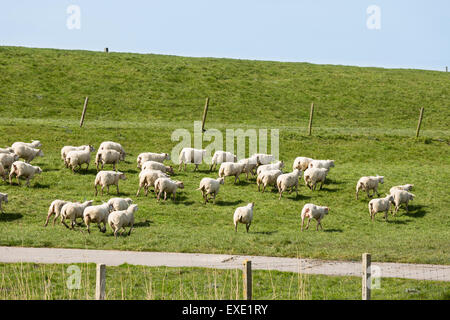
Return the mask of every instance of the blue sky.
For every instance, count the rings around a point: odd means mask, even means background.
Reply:
[[[184,0],[129,0],[125,1],[107,0],[15,0],[0,2],[0,45],[89,50],[101,51],[107,46],[111,51],[168,54],[201,57],[222,57],[248,59],[309,62],[313,63],[443,70],[450,64],[450,0],[417,1],[413,0],[333,0],[239,0]],[[80,7],[80,29],[69,29],[66,24],[69,17],[67,9],[72,4]],[[369,29],[366,24],[370,15],[366,11],[371,4],[380,8],[380,29]]]

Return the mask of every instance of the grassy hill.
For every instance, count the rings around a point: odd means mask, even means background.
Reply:
[[[9,193],[10,204],[5,205],[6,214],[0,215],[0,245],[66,247],[294,256],[334,259],[359,259],[362,252],[372,252],[373,260],[449,264],[450,231],[448,190],[450,177],[450,91],[449,73],[413,70],[398,70],[289,63],[115,53],[0,47],[0,119],[1,147],[20,141],[41,140],[45,157],[34,160],[32,164],[41,166],[45,173],[33,179],[31,188],[0,183],[0,191]],[[280,158],[286,162],[286,170],[290,170],[296,156],[336,160],[323,191],[312,192],[301,184],[299,197],[287,194],[280,202],[275,192],[258,193],[253,179],[233,185],[231,177],[222,188],[215,204],[203,205],[200,192],[195,190],[202,176],[217,177],[217,172],[209,174],[209,164],[203,164],[198,172],[176,170],[175,179],[184,180],[186,188],[179,194],[177,202],[157,203],[153,197],[135,197],[138,184],[136,157],[141,151],[170,152],[177,142],[170,141],[174,129],[183,128],[193,131],[193,121],[201,119],[206,96],[211,99],[206,128],[218,128],[224,133],[227,128],[275,128],[280,130]],[[120,142],[128,153],[127,161],[118,166],[129,178],[121,183],[121,196],[131,196],[139,206],[134,234],[114,240],[110,233],[69,231],[61,225],[43,227],[49,203],[56,198],[71,200],[95,199],[97,204],[116,195],[113,187],[110,195],[93,197],[93,183],[96,172],[92,160],[90,170],[74,174],[62,166],[59,151],[63,145],[93,144],[97,148],[104,139]],[[384,195],[392,185],[414,183],[416,196],[407,215],[403,210],[386,224],[379,213],[374,223],[369,220],[366,195],[356,201],[354,195],[355,183],[362,175],[385,175],[385,183],[379,191]],[[315,232],[315,221],[309,231],[299,233],[300,209],[308,202],[330,206],[331,212],[323,221],[325,232]],[[237,234],[233,231],[232,216],[235,208],[255,200],[255,218],[248,235],[241,226]],[[315,104],[313,137],[306,136],[310,105],[313,100]],[[414,138],[420,106],[426,108],[420,139]],[[85,125],[79,129],[79,119],[85,96],[90,96]]]

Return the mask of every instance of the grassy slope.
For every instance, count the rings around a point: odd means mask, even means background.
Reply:
[[[104,53],[0,47],[0,118],[1,148],[15,141],[42,140],[46,157],[33,161],[44,169],[44,174],[36,178],[30,189],[0,183],[0,192],[9,192],[11,202],[5,206],[7,214],[0,217],[0,245],[11,245],[221,253],[308,257],[334,259],[359,259],[362,252],[372,252],[373,260],[448,264],[450,231],[448,189],[450,176],[449,149],[450,127],[449,94],[450,80],[448,74],[428,71],[382,69],[220,59],[200,59],[151,55]],[[142,151],[169,152],[176,143],[170,140],[171,132],[179,127],[193,131],[193,120],[200,120],[205,96],[212,97],[207,123],[208,128],[276,128],[280,128],[280,155],[290,170],[294,158],[301,155],[336,160],[336,168],[332,169],[325,190],[313,193],[302,186],[299,198],[289,195],[279,202],[275,193],[258,194],[253,180],[234,186],[230,178],[222,188],[216,205],[203,205],[197,187],[203,176],[217,176],[207,172],[204,164],[200,173],[176,172],[176,179],[184,180],[186,187],[180,194],[178,203],[158,203],[152,198],[134,197],[137,187],[136,156]],[[128,180],[121,182],[122,196],[132,196],[139,205],[135,234],[114,241],[110,234],[71,232],[60,226],[43,228],[47,207],[53,199],[81,200],[94,197],[92,185],[96,170],[74,174],[63,168],[58,156],[62,145],[93,144],[97,147],[104,139],[122,143],[130,156],[118,167],[128,174]],[[399,216],[384,224],[379,214],[375,223],[369,222],[366,196],[354,200],[354,185],[361,175],[381,174],[386,177],[381,193],[398,184],[414,183],[416,197],[409,214],[401,211]],[[306,202],[328,205],[332,210],[323,223],[326,232],[313,231],[299,232],[299,212]],[[249,234],[233,232],[232,221],[233,208],[255,200],[255,219]],[[314,135],[310,138],[305,135],[311,100],[316,104]],[[413,139],[420,106],[426,107],[421,139]],[[84,129],[78,127],[81,106],[86,95],[91,96]],[[109,199],[106,194],[97,201]]]

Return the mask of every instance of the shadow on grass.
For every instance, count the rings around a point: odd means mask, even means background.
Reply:
[[[271,235],[278,232],[277,230],[275,231],[267,231],[251,232],[249,230],[249,233],[258,234],[267,235]]]
[[[33,186],[33,188],[43,189],[47,189],[50,188],[50,185],[46,184],[35,183]]]
[[[424,217],[427,213],[425,209],[426,207],[427,206],[419,205],[410,205],[408,209],[409,209],[407,214],[405,210],[404,213],[404,215],[410,217],[416,218],[420,218]]]
[[[335,180],[327,178],[326,180],[326,184],[333,184],[338,185],[343,184],[347,184],[347,182]]]
[[[7,222],[17,220],[22,218],[23,216],[22,214],[18,213],[10,213],[4,212],[6,213],[0,213],[0,222]]]
[[[323,189],[319,189],[318,187],[314,190],[312,191],[315,192],[324,191],[332,193],[337,192],[341,189],[330,189],[324,186],[324,187],[321,188]],[[312,190],[310,189],[309,189],[310,191]]]
[[[406,223],[413,221],[411,220],[396,220],[395,217],[392,218],[387,221],[387,223],[402,225],[408,224]],[[383,217],[383,221],[384,223],[384,219]]]
[[[133,169],[130,169],[126,170],[117,170],[123,173],[134,174],[138,173],[138,171]]]
[[[326,232],[331,233],[341,233],[344,231],[341,229],[325,229],[322,231]]]
[[[97,175],[98,172],[96,168],[92,168],[87,170],[85,169],[80,169],[76,170],[74,174],[85,175]]]
[[[244,202],[242,201],[244,200],[227,201],[220,200],[216,200],[216,205],[221,206],[233,206],[237,205]]]
[[[146,227],[150,226],[151,223],[153,223],[153,221],[149,220],[146,219],[145,221],[136,223],[135,222],[134,227]]]

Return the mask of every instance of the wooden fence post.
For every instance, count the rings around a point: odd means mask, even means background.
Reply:
[[[80,123],[80,127],[82,127],[84,121],[86,110],[88,103],[88,99],[90,98],[86,97],[84,104],[84,106],[82,112]]]
[[[106,265],[104,264],[97,264],[96,271],[96,288],[95,299],[98,300],[105,300],[106,284]]]
[[[208,98],[207,96],[206,101],[203,114],[202,123],[202,132],[207,131],[204,128],[206,118],[209,104],[209,96]]]
[[[313,118],[314,108],[314,103],[312,103],[310,112],[309,125],[309,129],[308,133],[309,137],[311,135],[312,127]]]
[[[370,269],[371,265],[371,255],[368,253],[364,253],[362,256],[362,300],[370,300],[371,298],[371,287],[370,289],[371,283],[370,284],[371,279],[371,273]]]
[[[252,276],[251,261],[247,260],[245,260],[243,264],[244,265],[243,270],[243,287],[244,299],[247,300],[251,300],[252,298]]]
[[[423,106],[420,110],[419,121],[418,119],[418,124],[416,132],[416,138],[418,138],[419,134],[422,121],[424,109]]]

